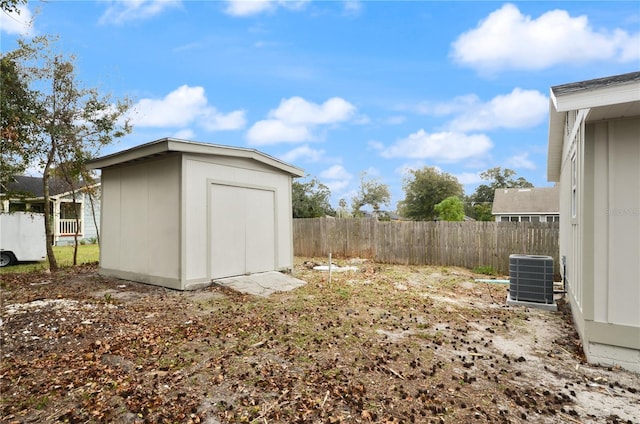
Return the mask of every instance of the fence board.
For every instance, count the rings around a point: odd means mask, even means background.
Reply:
[[[381,222],[371,219],[358,219],[312,218],[312,219],[293,219],[294,255],[308,257],[333,255],[343,257],[359,257],[386,263],[425,265],[459,266],[472,269],[478,266],[491,266],[501,274],[509,274],[509,254],[530,254],[551,256],[554,260],[554,272],[559,275],[559,223],[519,222],[415,222],[411,221]]]

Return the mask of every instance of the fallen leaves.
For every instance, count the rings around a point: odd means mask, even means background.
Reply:
[[[581,361],[575,337],[559,337],[549,346],[536,342],[536,351],[503,355],[491,340],[525,334],[519,327],[529,319],[525,312],[495,306],[496,288],[489,298],[477,290],[456,285],[466,277],[463,271],[431,278],[427,267],[393,267],[363,264],[360,272],[335,275],[331,285],[301,262],[298,276],[309,282],[303,288],[258,299],[217,286],[186,294],[152,286],[102,279],[90,266],[67,273],[11,275],[5,281],[1,331],[3,348],[0,375],[3,419],[9,422],[69,422],[194,423],[207,422],[316,423],[373,422],[377,423],[432,422],[521,422],[567,417],[577,420],[576,387],[568,385],[583,371],[572,366]],[[536,372],[553,372],[561,386],[540,388],[537,380],[524,378],[542,361],[564,361],[559,368],[548,362]],[[608,396],[638,396],[639,387],[629,385],[608,387]],[[560,319],[555,325],[569,332],[572,328]],[[601,391],[603,387],[582,386],[587,390]]]

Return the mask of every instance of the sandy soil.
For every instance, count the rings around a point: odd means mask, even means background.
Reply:
[[[566,304],[560,299],[558,313],[505,305],[507,285],[476,283],[473,278],[487,278],[459,268],[403,266],[344,260],[338,265],[355,266],[358,270],[334,274],[329,285],[327,273],[310,269],[321,261],[298,259],[295,276],[308,282],[302,288],[260,299],[217,287],[184,293],[126,281],[101,278],[93,266],[51,274],[4,275],[2,280],[0,389],[2,396],[2,422],[168,422],[218,423],[237,422],[275,423],[402,422],[433,422],[640,423],[640,376],[620,369],[586,365]]]

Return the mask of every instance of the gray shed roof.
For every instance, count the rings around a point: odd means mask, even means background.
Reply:
[[[536,188],[519,188],[499,189],[495,190],[495,194],[492,211],[493,214],[559,214],[559,186],[554,187]]]
[[[129,163],[174,152],[185,153],[202,154],[216,156],[234,157],[251,159],[278,169],[295,177],[300,177],[304,176],[304,171],[299,168],[254,149],[236,147],[205,143],[182,140],[171,138],[163,138],[119,152],[101,157],[90,161],[87,166],[91,169],[101,169],[125,163]]]

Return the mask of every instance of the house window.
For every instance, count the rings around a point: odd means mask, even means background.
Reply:
[[[540,216],[532,216],[531,218],[531,222],[540,222]]]
[[[571,161],[571,214],[572,218],[577,218],[577,184],[578,176],[576,155],[577,154],[573,153]]]
[[[499,221],[503,222],[507,222],[509,221],[509,217],[507,216],[501,216],[501,220]]]
[[[9,206],[9,212],[22,212],[26,211],[26,204],[21,202],[11,202]]]
[[[510,219],[510,221],[514,222],[518,222],[519,221],[519,217],[517,216],[511,216]]]
[[[521,222],[528,222],[530,221],[530,217],[528,216],[521,216],[521,219],[520,217]]]

